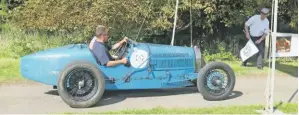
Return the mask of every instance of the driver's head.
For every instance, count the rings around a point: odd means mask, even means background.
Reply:
[[[97,26],[96,30],[95,35],[97,38],[98,39],[103,42],[107,42],[108,40],[108,36],[109,38],[108,33],[109,35],[108,31],[109,33],[109,29],[106,27],[102,25],[98,25],[100,26]]]

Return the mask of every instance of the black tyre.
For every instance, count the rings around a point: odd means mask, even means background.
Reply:
[[[234,88],[235,84],[235,75],[231,67],[228,65],[224,63],[220,62],[211,62],[203,67],[200,72],[200,74],[197,80],[197,87],[200,92],[204,98],[205,99],[210,101],[223,100],[227,98],[231,93]]]
[[[77,108],[85,108],[90,107],[97,103],[101,98],[104,92],[105,88],[105,84],[104,77],[102,73],[95,65],[88,62],[73,62],[68,65],[68,66],[64,68],[60,75],[58,82],[58,92],[60,96],[66,104],[67,103],[70,107]]]

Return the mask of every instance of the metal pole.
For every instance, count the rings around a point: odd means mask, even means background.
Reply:
[[[193,39],[192,36],[193,38],[192,34],[193,36],[192,32],[193,34],[192,29],[192,0],[190,0],[190,27],[191,41],[191,45],[189,46],[193,47]]]
[[[176,6],[175,11],[174,24],[172,36],[171,44],[173,47],[174,42],[174,38],[176,25],[177,19],[177,13],[179,0],[176,0]]]
[[[271,79],[271,71],[269,68],[268,73],[265,92],[265,97],[266,101],[265,99],[266,104],[265,107],[265,111],[268,112],[270,111],[269,102],[270,104],[270,92],[271,88],[270,90],[271,85],[270,87],[271,83],[270,85]],[[271,18],[271,27],[270,29],[272,34],[273,28],[273,24],[274,14],[274,10],[275,4],[274,6],[275,1],[273,0],[272,1],[272,6],[271,15],[272,13]],[[268,40],[270,41],[269,45],[268,45],[270,50],[268,51],[271,52],[273,48],[272,46],[274,45],[271,45],[273,40],[270,40],[274,37],[270,35],[268,35],[268,38],[272,38]],[[268,65],[270,69],[271,66],[271,57],[269,54],[268,62],[269,60]]]
[[[271,113],[274,113],[274,87],[275,79],[274,81],[275,75],[275,68],[276,52],[276,41],[277,25],[277,20],[278,4],[278,0],[275,0],[274,15],[274,23],[273,32],[272,37],[273,35],[272,42],[272,70],[271,85],[271,94],[270,105],[270,109]]]
[[[271,48],[270,50],[271,44],[271,35],[269,35],[267,36],[265,42],[266,40],[266,45],[265,43],[266,47],[264,54],[265,59],[266,58],[271,57],[270,54],[267,53],[271,52]],[[271,15],[271,27],[270,25],[271,28],[271,32],[273,29],[273,24],[274,10],[274,0],[272,0],[272,4]],[[270,64],[272,62],[269,62],[269,66]]]

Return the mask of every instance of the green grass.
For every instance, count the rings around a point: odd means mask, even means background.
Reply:
[[[283,111],[281,112],[292,114],[298,113],[298,103],[291,103],[287,104],[283,104],[279,106],[277,106],[277,109]]]
[[[20,67],[19,60],[17,59],[11,59],[8,58],[4,59],[0,59],[0,83],[3,82],[18,80],[22,80],[23,79],[20,74]]]
[[[269,69],[271,73],[271,68],[269,68],[268,64],[269,63],[265,61],[263,70],[261,70],[257,69],[255,62],[247,63],[248,67],[244,67],[240,66],[242,62],[240,61],[223,61],[226,63],[230,65],[234,71],[237,77],[238,76],[242,76],[246,77],[251,76],[255,77],[256,76],[267,76],[268,74]],[[285,62],[287,61],[282,61],[278,60],[277,62],[276,60],[276,70],[275,74],[281,76],[289,76],[298,77],[298,61],[291,61]],[[270,64],[271,66],[271,63]]]
[[[260,105],[250,105],[246,106],[223,106],[204,108],[171,108],[157,107],[150,109],[130,109],[118,111],[100,112],[89,112],[86,114],[258,114],[257,110],[262,110],[264,106]],[[292,114],[298,113],[297,107],[298,109],[297,103],[287,103],[279,106],[278,106],[278,110],[279,110],[285,113]],[[67,114],[79,114],[77,113],[64,113]],[[278,104],[276,104],[277,107]]]
[[[279,62],[279,61],[275,64],[278,66],[276,66],[278,71],[284,73],[285,73],[292,76],[297,77],[298,77],[298,61],[283,62]]]
[[[8,24],[4,24],[0,25],[0,29],[2,29],[2,31],[0,31],[0,58],[18,58],[31,53],[42,50],[65,45],[75,43],[83,43],[86,41],[91,39],[90,37],[86,37],[85,34],[81,33],[54,33],[50,35],[45,32],[34,31],[32,32],[26,32],[12,25],[7,23]]]
[[[157,107],[152,109],[142,109],[128,110],[113,112],[106,112],[103,114],[232,114],[236,113],[241,114],[252,114],[256,113],[255,111],[263,107],[261,106],[235,106],[231,107],[224,107],[206,108],[175,108],[169,109],[161,107]]]

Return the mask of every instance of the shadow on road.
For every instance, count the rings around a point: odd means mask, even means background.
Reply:
[[[185,88],[180,88],[162,89],[149,89],[127,90],[109,91],[104,92],[108,95],[118,95],[132,98],[133,97],[151,97],[160,96],[158,97],[165,96],[175,95],[190,94],[197,93],[199,92],[197,88],[198,87],[183,87]]]
[[[46,94],[59,96],[58,91],[56,90],[50,90],[50,91],[43,93]]]
[[[291,65],[287,65],[282,63],[277,62],[276,64],[276,68],[277,70],[287,74],[294,77],[298,77],[298,67],[296,66]]]
[[[228,99],[234,99],[243,95],[243,93],[239,91],[233,91],[231,95],[230,94]],[[226,100],[227,100],[227,99],[226,98]]]
[[[105,91],[105,92],[102,99],[101,99],[99,103],[98,103],[93,107],[109,105],[123,101],[128,98],[146,97],[154,97],[169,96],[174,95],[187,94],[198,93],[198,91],[196,87],[185,87],[187,88],[183,88],[165,89],[150,89],[126,90],[118,90],[114,91],[110,90],[111,91]]]
[[[110,95],[105,92],[99,103],[98,103],[94,106],[103,106],[113,104],[118,103],[125,100],[127,98],[115,95]],[[59,96],[59,95],[58,91],[53,89],[54,90],[50,90],[44,93],[45,94],[57,96]]]
[[[189,94],[200,93],[197,88],[198,87],[186,87],[182,88],[164,89],[159,89],[133,90],[123,90],[109,91],[105,91],[103,96],[99,102],[93,107],[109,105],[121,102],[128,98],[150,97],[156,97],[167,96],[178,95]],[[227,100],[234,99],[243,95],[243,93],[239,91],[233,91],[231,95],[230,95],[228,99],[224,99]],[[47,92],[44,93],[47,94],[52,95],[59,96],[59,95],[57,90],[51,90]],[[219,101],[223,101],[225,100],[221,100]]]

